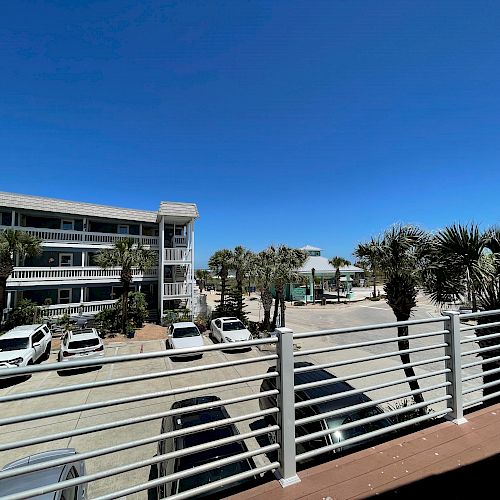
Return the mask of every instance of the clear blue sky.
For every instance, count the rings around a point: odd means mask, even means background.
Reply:
[[[500,167],[500,4],[495,1],[226,1],[62,1],[4,2],[0,23],[0,190],[156,210],[160,200],[197,202],[201,214],[196,236],[198,265],[203,266],[214,249],[242,244],[257,251],[271,243],[320,245],[327,257],[338,254],[348,257],[356,244],[395,222],[414,222],[432,230],[452,222],[473,220],[485,226],[499,222]]]

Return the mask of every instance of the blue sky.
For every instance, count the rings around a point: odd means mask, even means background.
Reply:
[[[214,249],[242,244],[257,251],[272,243],[321,246],[326,256],[350,256],[355,245],[395,222],[415,222],[431,230],[456,221],[475,221],[485,226],[499,222],[500,142],[500,5],[494,1],[237,1],[58,1],[9,2],[3,5],[0,38],[0,190],[156,210],[160,200],[197,202],[201,214],[196,236],[198,265],[203,266]]]

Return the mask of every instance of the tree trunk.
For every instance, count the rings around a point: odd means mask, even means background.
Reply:
[[[376,297],[377,294],[376,289],[376,273],[374,267],[372,272],[373,276],[373,297]]]
[[[221,276],[221,293],[220,308],[222,312],[224,309],[225,294],[226,284],[226,278]]]
[[[471,293],[472,299],[472,312],[476,312],[478,311],[477,304],[477,297],[476,292],[474,288],[474,285],[472,285]]]
[[[401,351],[409,349],[409,341],[404,339],[404,337],[408,336],[408,326],[399,326],[398,329],[398,347],[399,351]],[[405,375],[407,378],[416,376],[413,367],[403,367]],[[418,380],[413,380],[408,382],[411,391],[420,390],[420,386]],[[406,365],[410,363],[410,355],[407,353],[401,353],[400,356],[402,364]],[[412,396],[416,404],[423,403],[424,401],[422,393],[419,393]],[[396,316],[398,321],[405,321],[409,319],[409,317],[404,317],[406,318]]]
[[[278,316],[279,306],[279,305],[281,297],[282,294],[280,289],[276,288],[275,306],[274,309],[273,317],[271,325],[271,329],[275,330],[276,326]]]
[[[126,281],[122,281],[122,326],[121,324],[122,330],[122,334],[127,336],[128,313],[128,296],[130,288],[130,282]]]
[[[243,320],[243,282],[238,280],[237,285],[237,291],[238,295],[237,300],[237,317],[241,320]]]
[[[261,297],[261,301],[263,306],[264,312],[264,316],[261,329],[264,331],[269,331],[270,323],[271,310],[273,299],[271,294],[268,289],[264,289],[260,291]]]
[[[280,327],[284,327],[285,325],[285,307],[286,309],[285,301],[283,293],[280,298],[280,309],[281,315]]]

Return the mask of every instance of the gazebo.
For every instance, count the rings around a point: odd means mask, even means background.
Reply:
[[[303,266],[298,270],[298,274],[305,277],[308,281],[308,285],[303,285],[292,283],[288,286],[285,294],[286,300],[312,302],[321,299],[324,291],[324,284],[325,280],[335,279],[336,268],[330,264],[327,258],[321,256],[321,249],[317,247],[306,245],[300,249],[304,251],[309,255]],[[345,285],[348,299],[352,297],[352,286],[353,276],[357,273],[364,273],[363,269],[352,265],[340,267],[341,282]],[[317,289],[314,285],[316,278],[321,278],[321,287]]]

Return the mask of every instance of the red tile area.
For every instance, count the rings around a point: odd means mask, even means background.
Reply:
[[[339,500],[372,497],[383,498],[387,497],[428,499],[443,495],[447,498],[465,499],[474,496],[483,496],[499,489],[496,474],[500,474],[500,403],[466,415],[469,422],[459,426],[451,422],[443,422],[435,426],[299,472],[302,483],[283,489],[276,480],[230,497],[234,500],[252,499],[257,500],[305,499],[310,500]]]

